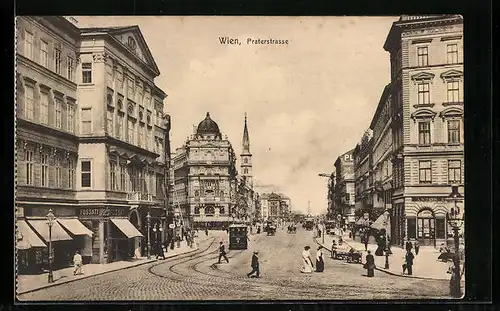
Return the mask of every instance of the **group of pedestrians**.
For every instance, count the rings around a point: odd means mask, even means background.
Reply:
[[[311,273],[314,271],[319,272],[323,272],[324,270],[324,257],[321,246],[318,247],[316,254],[316,270],[314,270],[314,266],[311,257],[310,250],[310,246],[305,246],[302,255],[303,264],[300,270],[302,274],[303,273]]]

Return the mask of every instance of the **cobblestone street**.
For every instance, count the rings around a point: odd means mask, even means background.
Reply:
[[[173,258],[85,279],[44,289],[18,296],[21,301],[45,300],[172,300],[238,300],[275,299],[282,300],[299,299],[303,300],[370,299],[448,298],[448,282],[435,280],[421,280],[398,277],[379,272],[372,278],[364,277],[365,271],[360,264],[349,264],[326,257],[324,273],[300,274],[301,259],[300,254],[304,245],[310,245],[312,249],[311,255],[315,256],[316,245],[313,241],[313,232],[301,229],[295,234],[289,234],[279,228],[275,236],[253,235],[249,244],[249,249],[241,251],[228,251],[229,263],[216,264],[218,255],[217,246],[220,239],[212,238],[202,242],[198,251]],[[250,269],[250,259],[254,249],[259,251],[261,271],[261,278],[247,278],[246,274]]]

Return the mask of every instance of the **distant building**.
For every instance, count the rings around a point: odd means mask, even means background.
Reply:
[[[262,220],[286,221],[291,214],[291,202],[290,198],[280,193],[270,192],[272,193],[263,193],[260,198],[261,202],[262,210]]]
[[[378,216],[373,209],[373,195],[372,197],[373,186],[372,175],[370,174],[371,164],[371,156],[373,144],[373,131],[369,129],[365,131],[365,132],[360,143],[359,142],[352,153],[354,160],[355,195],[355,211],[357,216],[368,214],[370,219],[375,220]]]
[[[393,158],[392,236],[394,242],[401,245],[407,240],[417,239],[424,245],[437,245],[451,236],[451,228],[447,225],[446,214],[455,203],[447,199],[454,185],[459,186],[459,192],[464,197],[464,136],[463,115],[464,111],[463,60],[463,18],[459,15],[430,15],[428,16],[402,16],[398,21],[394,22],[384,45],[384,49],[390,53],[391,65],[392,128],[393,144],[392,150]],[[463,198],[456,203],[464,213]]]
[[[205,119],[200,122],[193,135],[185,142],[184,146],[178,149],[173,160],[175,180],[173,190],[174,205],[179,206],[183,219],[184,226],[195,228],[224,229],[235,219],[237,198],[236,157],[232,146],[225,136],[224,139],[217,123],[211,119],[210,114],[207,113]]]
[[[354,164],[353,154],[354,150],[350,150],[337,158],[335,165],[335,174],[334,199],[335,209],[333,213],[333,216],[341,215],[346,224],[353,224],[355,221],[355,187]]]

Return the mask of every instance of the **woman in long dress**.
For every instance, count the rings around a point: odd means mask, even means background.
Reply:
[[[321,248],[321,246],[319,246],[317,250],[316,257],[316,272],[323,272],[324,270],[324,265],[323,254]]]
[[[312,262],[310,252],[309,253],[310,247],[305,245],[304,250],[302,253],[303,265],[301,269],[301,272],[304,273],[312,273],[314,268]]]

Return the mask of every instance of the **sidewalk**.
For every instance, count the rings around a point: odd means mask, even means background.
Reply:
[[[413,251],[414,256],[413,275],[411,276],[402,273],[402,266],[405,261],[406,250],[392,245],[391,250],[393,254],[389,256],[389,269],[384,269],[385,265],[385,256],[375,256],[376,244],[369,244],[368,247],[375,259],[376,270],[399,276],[428,279],[450,280],[451,275],[447,273],[450,263],[438,261],[439,251],[432,247],[421,247],[418,255]],[[359,242],[354,241],[347,236],[343,236],[344,243],[357,250],[363,252],[362,260],[364,265],[366,254],[364,244]],[[321,243],[323,238],[316,238],[317,242],[330,251],[334,237],[338,242],[338,236],[325,235],[324,245]]]
[[[35,275],[17,275],[17,294],[23,294],[41,289],[79,280],[93,276],[130,268],[156,261],[156,256],[151,256],[151,260],[144,257],[123,261],[112,262],[107,264],[85,264],[82,269],[84,274],[74,276],[73,273],[74,267],[69,267],[54,271],[53,270],[54,283],[48,283],[48,273],[44,273]],[[182,240],[180,249],[175,246],[174,250],[169,249],[165,254],[165,258],[170,258],[197,250],[199,243],[214,236],[209,235],[208,238],[204,235],[196,239],[195,243],[192,248],[187,246],[186,242]]]

